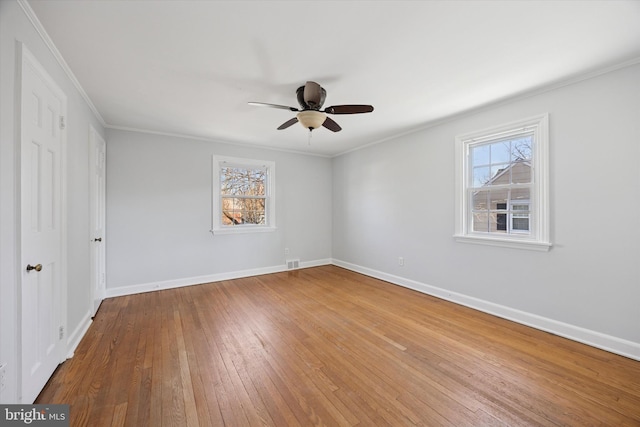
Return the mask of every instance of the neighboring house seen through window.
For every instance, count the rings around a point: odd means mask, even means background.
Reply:
[[[213,157],[213,212],[212,231],[215,235],[219,233],[271,231],[275,228],[275,202],[274,195],[275,167],[273,162],[245,159]]]
[[[455,237],[458,241],[543,250],[549,249],[547,160],[548,156],[548,118],[546,114],[534,118],[458,137],[456,141],[457,165],[456,187],[458,192],[456,211],[457,216]]]

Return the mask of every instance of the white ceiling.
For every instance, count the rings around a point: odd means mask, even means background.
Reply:
[[[406,132],[465,111],[567,79],[640,58],[640,1],[201,1],[28,0],[31,7],[107,126],[183,135],[326,155],[333,155]],[[246,105],[250,100],[298,107],[294,90],[308,80],[319,82],[327,91],[325,106],[340,104],[373,104],[376,110],[371,114],[331,116],[344,128],[337,134],[322,128],[315,131],[309,144],[307,131],[298,124],[280,132],[275,128],[296,114],[288,111]]]

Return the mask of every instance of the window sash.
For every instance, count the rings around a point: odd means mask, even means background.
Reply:
[[[223,227],[238,226],[264,225],[268,223],[268,199],[265,197],[247,197],[221,196],[221,218]],[[262,201],[262,206],[245,206],[244,203],[236,203],[236,200],[241,201]],[[232,214],[230,218],[226,213],[245,213],[247,216],[241,216],[236,219],[244,219],[243,222],[234,222],[235,217]],[[258,222],[255,221],[256,215],[263,218]],[[230,205],[225,203],[225,200],[230,201]],[[228,221],[224,221],[226,217]]]
[[[220,202],[219,206],[220,212],[220,227],[240,227],[263,226],[269,223],[268,212],[268,195],[269,191],[268,184],[268,171],[263,168],[264,178],[261,183],[263,186],[264,195],[255,195],[235,194],[232,192],[228,194],[223,194],[224,188],[224,183],[222,178],[220,184]],[[263,200],[264,207],[258,210],[252,209],[247,209],[244,207],[235,207],[234,199],[243,200]],[[225,213],[225,200],[232,200],[232,208],[226,210],[235,213],[246,213],[246,216],[241,216],[237,219],[246,219],[241,222],[235,223],[236,218],[232,215],[230,219]],[[259,222],[255,222],[253,217],[256,212],[261,212],[263,219]],[[253,174],[256,169],[245,166],[239,167],[235,168],[249,171]],[[228,164],[220,167],[220,172],[224,168],[228,168]]]

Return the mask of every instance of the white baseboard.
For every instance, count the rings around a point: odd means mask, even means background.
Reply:
[[[253,269],[221,273],[217,274],[185,278],[163,281],[113,288],[107,288],[106,293],[107,298],[168,289],[201,284],[241,278],[286,271],[286,264],[275,266]],[[318,260],[300,262],[300,268],[306,268],[324,265],[328,265],[332,263],[332,259],[322,259]]]
[[[75,350],[84,336],[88,330],[92,322],[92,316],[91,311],[88,311],[83,318],[76,328],[72,333],[68,335],[67,342],[67,360],[73,357]]]
[[[640,343],[630,341],[537,315],[451,291],[357,265],[334,259],[331,264],[353,271],[427,294],[509,320],[610,352],[640,361]]]
[[[300,268],[307,268],[333,264],[333,260],[331,259],[319,259],[321,260],[309,261],[304,261],[300,263]]]

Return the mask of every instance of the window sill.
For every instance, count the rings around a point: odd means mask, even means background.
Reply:
[[[529,250],[546,252],[549,251],[552,245],[550,242],[544,242],[514,238],[513,239],[475,235],[454,235],[456,242],[493,246]]]
[[[232,226],[234,227],[222,228],[216,228],[209,231],[214,235],[235,234],[257,233],[270,232],[276,231],[276,227],[250,226]]]

